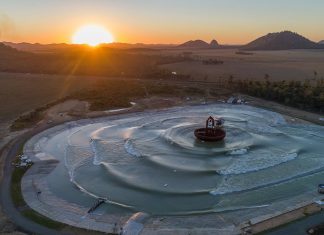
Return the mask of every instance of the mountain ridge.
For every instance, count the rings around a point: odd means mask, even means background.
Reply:
[[[174,44],[164,44],[126,43],[117,42],[102,44],[102,47],[115,49],[146,50],[148,49],[153,50],[178,48],[183,49],[229,49],[233,48],[245,50],[278,50],[301,49],[324,49],[324,40],[322,40],[317,43],[306,38],[296,33],[289,31],[281,31],[283,32],[269,33],[254,40],[244,45],[221,45],[214,39],[209,43],[203,40],[198,39],[194,40],[190,40],[178,45]],[[2,44],[21,51],[33,52],[52,51],[56,51],[62,49],[73,48],[77,48],[84,45],[61,43],[44,44],[23,42],[19,43],[9,42],[0,42]]]
[[[190,40],[179,45],[176,47],[185,48],[197,48],[202,49],[209,48],[210,46],[210,44],[202,40],[198,39],[194,40]]]
[[[200,39],[195,39],[197,40],[191,40],[183,43],[177,46],[178,48],[195,49],[214,49],[219,48],[221,47],[215,39],[214,39],[209,43]]]
[[[283,32],[269,33],[267,34],[258,38],[253,41],[242,47],[242,49],[249,50],[278,50],[301,49],[316,49],[321,48],[319,44],[308,39],[296,33],[289,31],[281,31]]]

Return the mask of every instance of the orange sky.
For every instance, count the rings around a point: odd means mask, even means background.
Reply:
[[[214,38],[223,44],[243,44],[267,33],[285,30],[295,31],[315,41],[324,40],[324,33],[321,22],[324,22],[324,1],[320,0],[307,1],[303,0],[247,0],[243,1],[239,0],[207,0],[203,1],[193,0],[165,0],[161,1],[141,0],[94,0],[90,1],[82,0],[68,0],[45,1],[32,0],[26,1],[16,0],[0,1],[0,41],[52,43],[70,43],[73,33],[81,26],[85,24],[98,24],[107,28],[113,35],[116,41],[134,43],[140,42],[145,43],[180,43],[193,39],[202,39],[210,42]]]

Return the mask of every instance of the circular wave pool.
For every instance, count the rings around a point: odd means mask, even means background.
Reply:
[[[35,147],[37,154],[50,155],[60,160],[62,165],[48,176],[50,184],[56,184],[57,193],[64,197],[72,185],[62,182],[69,181],[89,196],[107,198],[109,203],[117,207],[123,207],[155,214],[185,214],[206,213],[245,208],[266,206],[274,201],[283,199],[315,189],[324,175],[324,158],[323,154],[324,128],[319,126],[311,125],[287,124],[282,116],[276,113],[248,106],[218,105],[193,106],[123,115],[83,122],[76,124],[67,124],[66,128],[39,139]],[[207,143],[195,139],[194,130],[205,125],[205,120],[209,115],[224,117],[227,135],[224,141],[216,143]]]

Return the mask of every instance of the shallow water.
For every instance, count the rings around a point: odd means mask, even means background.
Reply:
[[[313,190],[323,177],[324,159],[323,153],[324,127],[312,125],[288,125],[280,114],[248,106],[218,105],[192,106],[138,114],[124,115],[113,118],[102,119],[91,124],[74,125],[46,139],[41,139],[38,144],[38,150],[60,159],[64,167],[60,167],[47,177],[55,192],[64,197],[70,197],[66,193],[72,185],[65,182],[69,177],[71,182],[85,193],[94,197],[107,198],[112,205],[155,214],[193,214],[265,206],[276,200],[280,200],[290,197],[295,192],[301,193]],[[209,143],[196,140],[193,133],[194,129],[205,126],[205,119],[210,115],[221,116],[225,119],[226,139],[218,143]],[[78,197],[74,192],[73,197]]]

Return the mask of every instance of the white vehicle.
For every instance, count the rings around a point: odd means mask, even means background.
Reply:
[[[20,160],[21,159],[23,161],[27,160],[29,158],[26,156],[21,156]]]

